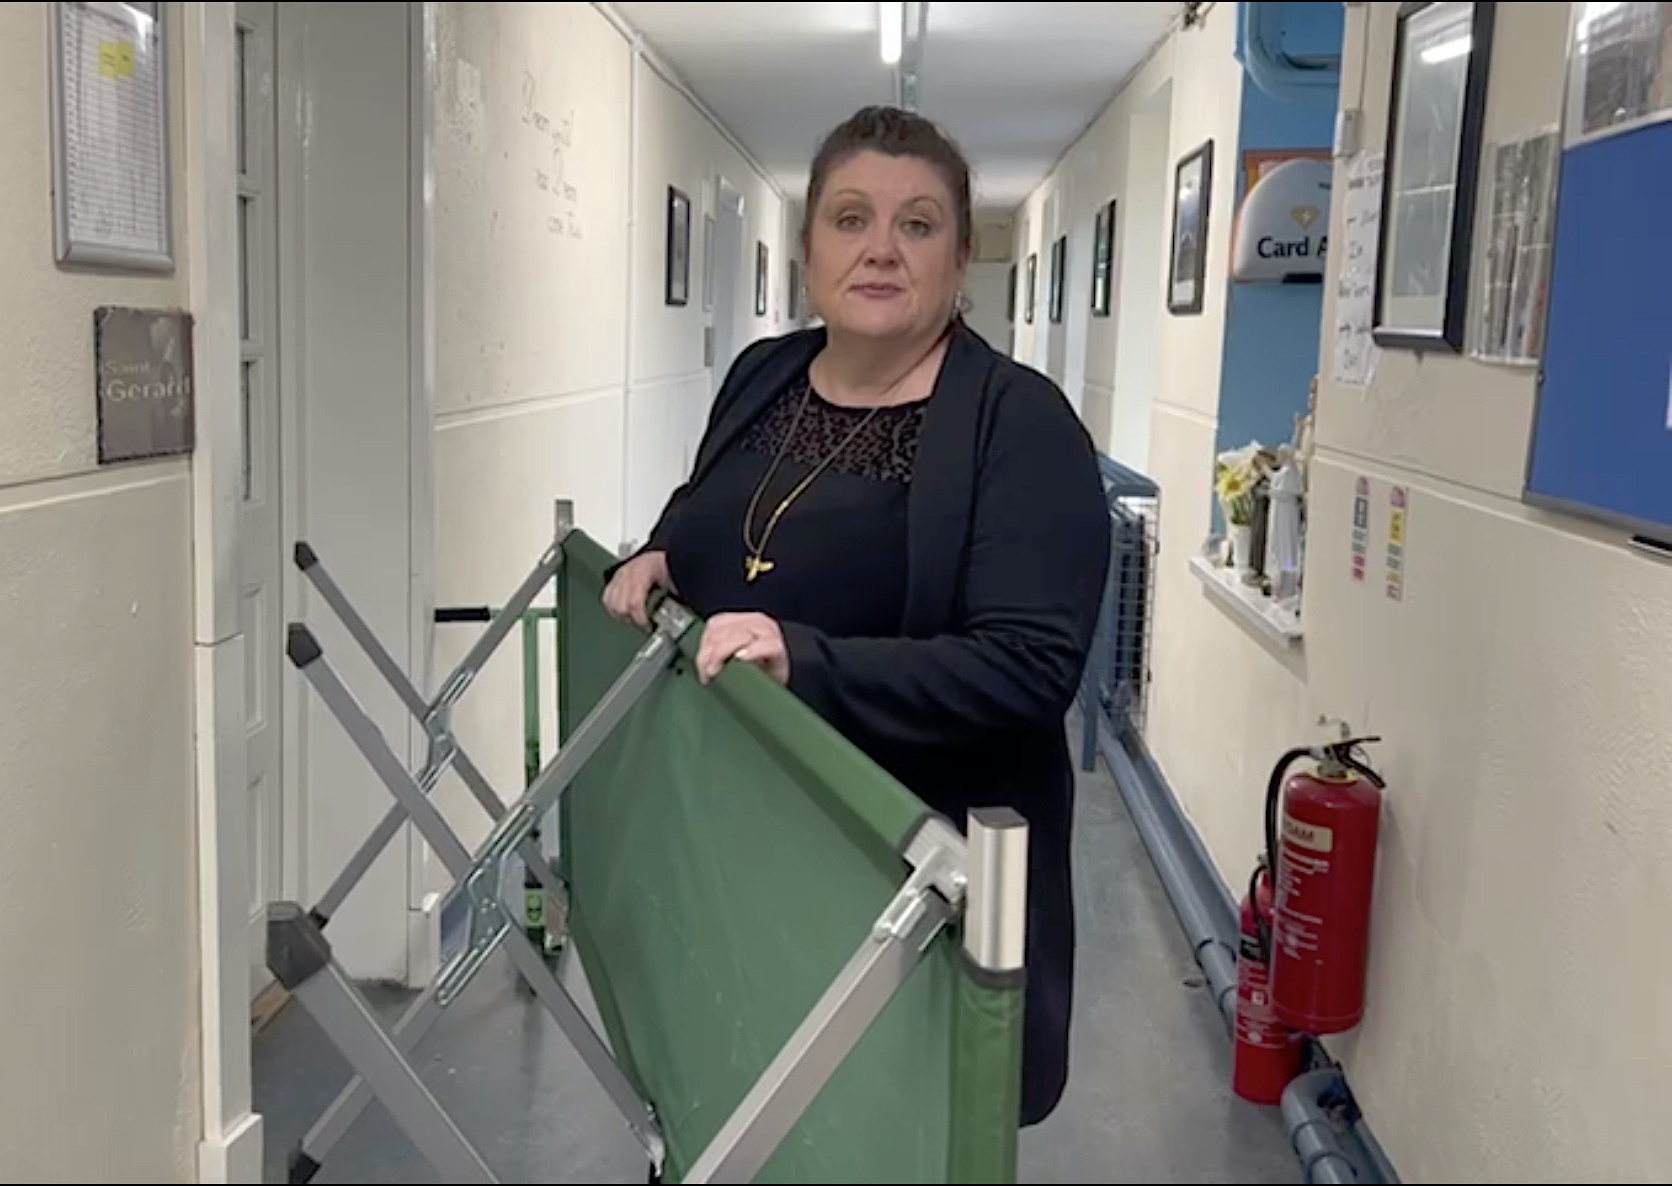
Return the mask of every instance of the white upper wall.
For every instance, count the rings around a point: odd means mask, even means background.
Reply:
[[[610,393],[621,385],[627,322],[628,184],[627,154],[628,54],[615,32],[587,5],[444,4],[437,6],[436,140],[435,159],[436,412],[443,420],[472,410]]]
[[[1014,220],[1018,277],[1015,355],[1067,380],[1071,358],[1079,365],[1081,413],[1098,446],[1110,455],[1142,469],[1147,461],[1150,411],[1158,390],[1157,294],[1163,290],[1166,262],[1162,248],[1164,203],[1171,200],[1159,173],[1169,143],[1168,98],[1174,70],[1175,38],[1162,41],[1017,212]],[[1116,202],[1109,317],[1091,317],[1089,304],[1093,235],[1098,210],[1111,201]],[[1062,324],[1049,320],[1052,243],[1067,233],[1069,292]],[[1025,320],[1028,257],[1038,260],[1034,320]],[[1083,326],[1083,338],[1069,331]],[[1061,362],[1051,365],[1053,349]]]
[[[743,196],[743,227],[733,260],[731,307],[737,346],[785,330],[791,228],[770,182],[595,5],[438,4],[435,189],[437,603],[501,604],[551,542],[555,502],[572,500],[578,525],[611,549],[642,538],[688,469],[720,377],[705,361],[705,330],[719,310],[703,307],[704,217],[715,212],[717,179],[722,177]],[[482,674],[454,715],[460,735],[493,784],[509,795],[522,785],[521,737],[521,692],[519,651],[507,646]],[[663,301],[669,185],[690,199],[689,290],[685,306]],[[485,818],[450,781],[440,789],[467,839],[485,831]],[[470,631],[442,630],[434,636],[434,669],[446,670],[464,653]],[[767,243],[769,298],[765,316],[754,314],[755,243]]]
[[[48,108],[49,4],[26,3],[8,9],[0,42],[0,110],[5,112],[0,141],[0,209],[5,211],[5,232],[0,237],[0,301],[5,302],[0,335],[9,362],[5,389],[5,431],[0,433],[0,485],[96,470],[97,450],[92,327],[93,309],[105,304],[166,308],[184,302],[184,262],[173,276],[104,273],[57,266],[54,258],[51,143]],[[172,131],[178,146],[182,125],[176,103]],[[175,153],[177,178],[182,158]]]

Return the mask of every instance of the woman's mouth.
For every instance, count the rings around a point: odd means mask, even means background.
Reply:
[[[886,283],[870,283],[854,285],[852,291],[863,297],[871,299],[887,299],[898,295],[903,291],[900,286]]]

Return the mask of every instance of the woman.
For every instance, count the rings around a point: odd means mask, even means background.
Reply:
[[[866,108],[829,134],[813,163],[802,236],[808,297],[825,326],[753,344],[740,355],[719,392],[690,479],[673,494],[643,551],[616,569],[603,595],[610,614],[644,625],[651,590],[664,587],[706,620],[695,669],[706,682],[730,659],[759,665],[938,811],[962,827],[969,807],[994,804],[1014,806],[1031,824],[1022,1125],[1036,1124],[1053,1109],[1066,1082],[1074,947],[1070,846],[1073,780],[1064,724],[1093,634],[1109,553],[1106,511],[1093,447],[1069,404],[1051,381],[995,352],[961,321],[956,308],[973,238],[969,170],[959,151],[926,120],[892,108]]]

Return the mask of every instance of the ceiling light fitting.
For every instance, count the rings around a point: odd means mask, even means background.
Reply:
[[[905,3],[884,1],[878,4],[880,51],[882,63],[891,66],[897,65],[901,60],[904,38],[905,14]]]

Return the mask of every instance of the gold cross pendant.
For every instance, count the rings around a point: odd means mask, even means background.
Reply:
[[[774,569],[774,563],[757,556],[748,556],[745,561],[744,567],[747,581],[753,583],[759,576]]]

